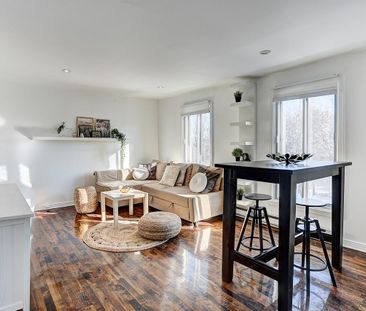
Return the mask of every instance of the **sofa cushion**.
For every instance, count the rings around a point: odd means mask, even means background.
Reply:
[[[213,189],[214,192],[220,191],[222,187],[221,187],[223,176],[223,169],[214,167],[196,164],[191,164],[187,169],[186,173],[186,177],[184,182],[184,186],[188,186],[191,179],[199,170],[201,168],[205,169],[211,172],[220,174],[220,176],[216,181],[215,185]]]
[[[175,184],[177,180],[178,176],[180,172],[180,167],[175,165],[171,165],[167,166],[164,172],[162,179],[160,180],[160,184],[161,184],[173,187]]]
[[[180,170],[176,183],[177,186],[182,186],[184,183],[186,177],[186,173],[188,168],[190,165],[191,164],[181,163],[174,163],[173,165],[179,166],[180,168]]]
[[[156,183],[158,182],[155,180],[145,180],[141,181],[137,180],[127,180],[123,181],[119,181],[101,182],[97,182],[96,185],[110,190],[114,190],[118,189],[122,186],[126,186],[133,187],[133,188],[147,184],[151,184]],[[105,190],[103,191],[107,191],[109,190]]]
[[[192,175],[193,164],[189,164],[186,171],[185,178],[183,184],[183,186],[189,186],[189,183],[191,179]]]
[[[199,167],[201,168],[197,171],[200,173],[200,172],[205,174],[207,178],[207,183],[205,189],[202,191],[200,192],[204,193],[208,193],[213,191],[218,179],[220,178],[220,173],[218,173],[208,169],[204,169],[203,167]]]
[[[163,162],[159,161],[157,164],[156,173],[156,180],[159,180],[160,181],[163,176],[164,172],[166,168],[169,164],[168,162]]]
[[[195,193],[191,192],[187,186],[177,187],[171,187],[167,186],[157,183],[153,184],[147,184],[142,186],[142,191],[149,193],[153,197],[157,197],[164,200],[183,206],[188,207],[190,203],[189,202],[193,200],[193,204],[201,205],[208,204],[213,193],[204,194],[200,193]]]

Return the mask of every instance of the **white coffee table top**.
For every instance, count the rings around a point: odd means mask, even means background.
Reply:
[[[103,195],[108,198],[113,200],[114,199],[121,200],[131,198],[141,198],[145,197],[146,193],[142,191],[135,189],[130,189],[128,192],[124,193],[120,192],[120,190],[114,190],[106,191],[102,192]]]

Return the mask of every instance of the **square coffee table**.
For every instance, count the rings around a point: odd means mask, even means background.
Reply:
[[[101,192],[101,218],[103,222],[106,221],[106,206],[105,202],[106,198],[110,199],[113,203],[113,209],[114,227],[118,229],[118,215],[119,201],[125,200],[129,200],[129,215],[133,215],[133,200],[139,198],[143,198],[143,214],[148,213],[148,193],[135,189],[131,189],[128,193],[123,193],[118,190],[113,190],[109,191]]]

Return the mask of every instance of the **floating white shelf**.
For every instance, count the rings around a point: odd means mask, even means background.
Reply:
[[[32,140],[39,141],[67,141],[86,142],[98,142],[109,143],[113,142],[115,143],[119,141],[113,138],[96,138],[90,137],[92,138],[72,137],[52,136],[48,137],[42,136],[35,136],[33,137],[28,137]]]
[[[22,127],[14,127],[18,132],[26,137],[31,140],[38,141],[59,141],[82,142],[96,142],[111,143],[115,143],[119,141],[114,138],[103,138],[89,137],[91,138],[83,137],[61,136],[55,135],[55,129],[44,128]]]
[[[254,142],[252,141],[244,141],[240,142],[231,142],[230,145],[235,146],[253,146],[254,144]]]
[[[233,126],[237,126],[241,127],[248,126],[253,126],[256,124],[252,121],[241,121],[237,122],[231,122],[230,125]]]
[[[242,101],[240,102],[236,102],[231,104],[230,106],[233,107],[241,108],[246,107],[250,107],[254,105],[254,103],[250,101]]]

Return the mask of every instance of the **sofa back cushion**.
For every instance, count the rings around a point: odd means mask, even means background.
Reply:
[[[165,162],[159,161],[156,166],[157,166],[156,169],[156,180],[160,180],[159,181],[162,179],[164,172],[166,168],[169,164],[169,162]]]
[[[165,185],[172,187],[175,186],[178,176],[180,172],[180,166],[174,165],[170,165],[168,166],[167,166],[161,179],[159,183]]]
[[[214,167],[196,164],[190,164],[187,169],[186,174],[186,175],[183,186],[188,186],[191,179],[199,170],[201,167],[206,170],[213,173],[217,173],[221,175],[220,176],[216,181],[215,185],[212,192],[216,192],[222,190],[222,189],[223,169]]]

